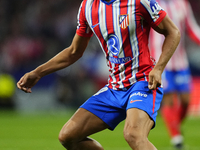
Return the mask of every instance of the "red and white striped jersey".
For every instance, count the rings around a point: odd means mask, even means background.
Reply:
[[[186,0],[157,0],[162,8],[166,11],[169,16],[179,29],[181,33],[181,40],[175,52],[168,63],[166,67],[166,70],[171,70],[177,71],[185,69],[189,67],[188,65],[188,61],[184,44],[185,36],[186,31],[190,37],[197,43],[200,44],[200,29],[194,18],[191,7],[188,1]],[[150,40],[149,40],[151,55],[157,60],[158,60],[162,50],[162,44],[164,40],[164,37],[163,37],[156,32],[152,30],[150,33]]]
[[[148,39],[149,35],[150,27],[155,27],[162,21],[166,14],[158,4],[155,0],[112,0],[108,2],[101,0],[83,0],[79,10],[78,17],[78,25],[76,33],[80,36],[89,37],[95,34],[99,42],[106,57],[110,73],[108,81],[109,87],[116,90],[121,89],[128,87],[138,81],[148,80],[148,75],[154,66],[154,62],[151,58],[148,46]]]

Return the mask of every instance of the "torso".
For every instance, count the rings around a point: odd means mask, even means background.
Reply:
[[[97,0],[87,0],[85,4],[83,5],[85,18],[90,28],[97,37],[107,59],[109,68],[111,73],[109,77],[109,87],[115,89],[121,89],[129,86],[140,80],[148,80],[148,73],[150,72],[154,65],[150,57],[148,46],[148,37],[150,26],[144,19],[150,13],[144,14],[143,19],[142,16],[143,14],[140,12],[140,0],[123,0],[107,1],[113,3],[105,3],[101,1]],[[141,0],[142,2],[148,2],[148,0]],[[159,18],[154,18],[155,23]],[[151,10],[151,8],[148,9]]]

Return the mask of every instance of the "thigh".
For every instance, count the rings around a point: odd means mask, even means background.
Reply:
[[[128,132],[133,132],[138,136],[145,136],[147,137],[150,131],[154,124],[154,122],[145,111],[142,110],[137,108],[132,108],[127,110],[127,116],[126,118],[124,130]]]
[[[137,83],[137,84],[130,95],[127,106],[127,113],[129,109],[136,108],[143,111],[144,112],[146,112],[151,119],[155,122],[156,122],[156,118],[158,113],[158,111],[160,107],[163,96],[163,89],[159,87],[155,90],[150,90],[148,87],[148,82],[144,81],[141,81]]]
[[[85,109],[94,114],[102,120],[108,125],[110,130],[114,130],[117,125],[123,120],[126,118],[126,107],[123,107],[120,103],[122,100],[123,102],[123,94],[127,92],[117,91],[113,90],[105,86],[105,87],[100,90],[95,94],[91,97],[82,105],[80,107]]]
[[[103,130],[109,127],[108,126],[106,123],[105,123],[99,118],[90,112],[86,110],[83,108],[79,108],[75,113],[63,127],[60,133],[61,133],[63,137],[69,138],[69,137],[74,140],[78,141],[83,139],[90,135]]]

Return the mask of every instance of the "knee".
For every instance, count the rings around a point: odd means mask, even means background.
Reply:
[[[163,105],[172,106],[173,106],[174,101],[173,100],[174,96],[173,93],[167,93],[169,94],[164,94],[162,102]]]
[[[129,145],[132,145],[136,148],[140,146],[140,145],[144,145],[147,139],[147,138],[142,132],[137,129],[137,127],[133,127],[135,128],[130,129],[132,130],[128,129],[124,129],[123,133],[124,135],[124,137],[126,141]]]
[[[181,99],[181,105],[186,108],[189,106],[189,96],[182,96]]]
[[[69,148],[73,146],[73,143],[75,143],[76,139],[75,135],[70,133],[69,131],[65,130],[61,130],[59,134],[58,138],[60,142],[65,148]]]

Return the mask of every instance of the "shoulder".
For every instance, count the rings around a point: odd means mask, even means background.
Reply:
[[[157,3],[157,1],[155,0],[139,0],[141,4],[151,6],[155,6]]]
[[[153,12],[159,9],[160,11],[161,8],[156,0],[139,0],[141,5],[142,5],[147,9]]]

